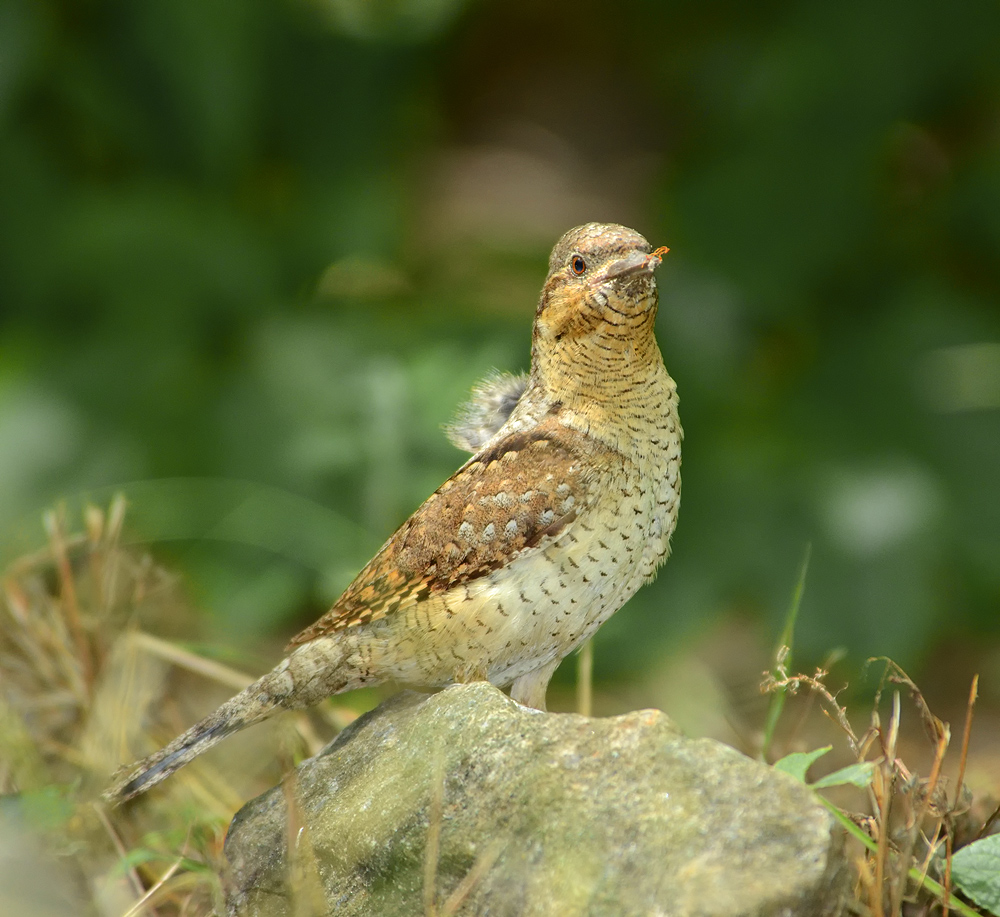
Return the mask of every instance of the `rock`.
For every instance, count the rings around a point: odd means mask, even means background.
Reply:
[[[225,847],[231,868],[228,908],[233,917],[334,914],[355,917],[413,917],[417,915],[682,915],[841,915],[848,879],[841,829],[805,786],[715,741],[685,738],[662,712],[647,710],[607,719],[543,713],[519,706],[487,683],[454,686],[432,696],[403,693],[361,718],[317,756],[300,764],[293,779],[246,804],[234,818]],[[290,825],[285,800],[295,799]],[[295,839],[291,861],[287,854],[289,837]]]

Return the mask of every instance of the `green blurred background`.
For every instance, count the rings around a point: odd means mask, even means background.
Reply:
[[[41,541],[40,511],[57,499],[103,501],[120,488],[130,496],[130,534],[184,575],[213,639],[246,645],[290,633],[322,612],[395,526],[463,460],[440,431],[473,383],[492,369],[527,369],[531,318],[551,245],[566,228],[591,219],[625,222],[672,250],[660,273],[659,342],[679,386],[685,434],[683,507],[671,562],[597,637],[597,673],[602,679],[631,678],[725,619],[775,639],[807,542],[814,548],[798,637],[806,659],[844,645],[856,662],[883,652],[916,669],[942,639],[995,644],[1000,631],[1000,12],[996,1],[876,3],[449,0],[4,0],[0,5],[0,526],[5,561]]]

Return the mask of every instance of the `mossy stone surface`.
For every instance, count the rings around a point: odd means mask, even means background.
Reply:
[[[408,917],[425,914],[425,880],[431,875],[438,910],[469,876],[468,889],[455,913],[462,915],[589,915],[818,915],[841,914],[848,875],[840,829],[806,787],[720,743],[684,737],[662,712],[648,710],[606,719],[542,713],[519,706],[490,685],[483,683],[452,687],[432,696],[403,693],[361,718],[317,756],[299,765],[294,779],[249,802],[234,819],[225,848],[232,867],[228,904],[233,917],[328,914],[373,917]],[[428,836],[439,836],[433,871],[428,867]],[[439,832],[430,830],[436,795]],[[289,823],[287,800],[295,799]]]

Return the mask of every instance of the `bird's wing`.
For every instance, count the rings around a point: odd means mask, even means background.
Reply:
[[[445,429],[449,440],[458,448],[476,454],[504,425],[524,393],[528,382],[528,374],[513,375],[508,373],[494,373],[484,379],[473,388],[470,400],[459,409],[454,419]]]
[[[599,463],[601,447],[549,419],[528,432],[512,433],[481,451],[444,483],[391,537],[324,616],[291,640],[290,648],[336,632],[378,620],[434,594],[445,592],[501,567],[522,552],[535,549],[569,526],[588,499]]]

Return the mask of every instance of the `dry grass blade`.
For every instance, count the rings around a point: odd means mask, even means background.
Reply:
[[[978,693],[979,674],[975,674],[972,679],[966,712],[955,793],[955,800],[949,815],[957,811],[961,803],[966,769],[974,708]],[[943,909],[943,917],[948,917],[949,911],[948,902],[951,894],[953,846],[954,842],[952,830],[948,830],[946,836],[946,845],[944,887],[945,891]]]
[[[884,742],[879,766],[874,772],[872,788],[875,793],[878,817],[876,823],[878,828],[876,857],[874,867],[874,882],[870,899],[870,905],[875,917],[883,917],[885,910],[885,891],[890,890],[890,913],[895,913],[891,896],[891,889],[887,889],[886,876],[886,869],[889,850],[889,820],[895,773],[894,768],[900,716],[899,693],[894,691],[892,713],[890,717],[888,733]]]
[[[133,638],[137,646],[152,655],[172,664],[236,690],[242,690],[254,681],[252,677],[230,667],[191,652],[173,643],[166,641],[144,632],[135,632]]]
[[[909,690],[913,701],[920,715],[921,721],[931,742],[936,745],[939,741],[943,722],[932,713],[920,689],[900,666],[892,660],[885,657],[871,657],[868,663],[880,661],[886,663],[879,690],[876,696],[876,705],[880,697],[882,686],[886,681],[906,686]]]
[[[435,757],[431,791],[428,807],[428,829],[424,863],[423,902],[424,917],[453,917],[483,877],[493,866],[502,851],[504,842],[499,838],[495,839],[477,858],[467,873],[439,908],[436,888],[441,846],[446,775],[443,749],[439,749]]]
[[[153,901],[173,876],[177,873],[184,861],[184,857],[180,856],[167,870],[160,879],[149,888],[136,904],[127,911],[122,917],[135,917],[142,911],[151,907]]]
[[[593,650],[593,642],[589,639],[583,646],[579,652],[577,668],[576,701],[577,712],[582,715],[588,717],[592,715]]]
[[[307,821],[299,801],[296,772],[290,757],[286,757],[285,775],[282,781],[282,790],[287,813],[286,834],[286,845],[289,874],[289,886],[292,890],[293,904],[292,910],[294,917],[321,917],[329,911],[323,888]]]
[[[441,909],[439,917],[453,917],[475,887],[490,870],[493,866],[503,850],[504,842],[498,838],[493,841],[476,860],[469,871],[447,899]]]
[[[442,825],[445,782],[444,751],[439,748],[435,756],[431,793],[428,809],[428,828],[424,864],[423,905],[425,917],[437,917],[437,903],[436,887]]]
[[[70,564],[64,534],[64,511],[58,510],[44,513],[44,524],[49,538],[52,554],[55,560],[60,582],[62,603],[65,618],[75,645],[76,655],[85,687],[93,683],[94,667],[90,646],[82,622],[73,573]]]
[[[944,760],[950,743],[950,730],[948,725],[932,714],[919,689],[898,667],[892,664],[898,674],[890,677],[894,682],[903,684],[910,688],[911,697],[915,700],[925,732],[934,743],[934,752],[930,774],[925,782],[910,775],[900,760],[894,760],[895,769],[903,776],[907,790],[905,797],[911,808],[911,816],[904,842],[900,845],[898,874],[893,887],[894,897],[894,914],[900,912],[902,894],[916,843],[929,814],[935,813],[936,821],[933,834],[921,871],[924,876],[929,869],[937,848],[939,835],[944,830],[946,845],[950,845],[950,832],[944,818],[946,807],[934,806]],[[915,793],[918,800],[915,810],[911,801]],[[945,901],[951,891],[945,886]]]

